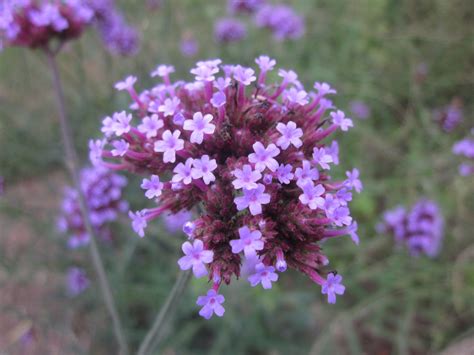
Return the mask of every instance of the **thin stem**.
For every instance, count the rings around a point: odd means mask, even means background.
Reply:
[[[86,231],[90,237],[90,252],[94,268],[97,274],[100,287],[106,306],[112,320],[114,332],[122,355],[128,354],[128,348],[125,339],[122,327],[118,314],[115,303],[96,242],[95,234],[90,221],[88,209],[84,195],[81,186],[80,181],[78,161],[73,142],[73,138],[66,113],[64,95],[57,64],[54,52],[47,50],[46,52],[52,76],[56,99],[59,115],[62,138],[65,150],[65,164],[68,169],[78,194],[79,206]]]
[[[166,322],[165,322],[171,312],[178,303],[182,296],[190,279],[191,271],[187,271],[180,273],[173,287],[164,304],[160,310],[153,323],[152,327],[147,334],[140,346],[137,355],[144,355],[151,354],[158,345],[162,338],[163,329]]]

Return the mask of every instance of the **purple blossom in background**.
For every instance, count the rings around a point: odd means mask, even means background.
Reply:
[[[453,99],[452,103],[443,108],[434,111],[434,117],[435,121],[439,124],[444,131],[448,133],[454,130],[463,120],[463,114],[461,101],[458,99]]]
[[[258,68],[222,64],[220,59],[200,60],[190,71],[193,76],[190,82],[170,80],[173,70],[168,66],[158,66],[153,73],[159,83],[139,93],[129,84],[124,92],[133,100],[130,106],[132,119],[128,120],[129,112],[113,114],[103,127],[104,139],[91,142],[91,154],[96,162],[117,170],[126,170],[136,174],[146,174],[144,188],[156,207],[130,213],[133,229],[142,238],[148,223],[164,215],[188,211],[201,213],[184,223],[183,231],[189,241],[183,244],[184,255],[178,262],[181,269],[192,269],[197,277],[208,275],[212,286],[211,293],[200,298],[201,315],[207,318],[224,313],[218,292],[220,287],[239,277],[251,278],[251,284],[269,288],[277,279],[276,269],[280,273],[290,268],[300,271],[325,290],[331,300],[341,290],[339,278],[326,280],[324,268],[329,262],[320,245],[321,241],[345,235],[358,243],[357,224],[350,215],[349,202],[353,199],[351,190],[360,191],[362,187],[357,170],[350,171],[347,179],[334,179],[327,173],[331,163],[343,163],[338,144],[329,136],[338,131],[345,131],[354,124],[324,96],[337,92],[327,84],[317,82],[314,91],[306,91],[293,69],[276,69],[276,60],[261,55],[256,61]],[[114,155],[111,151],[124,142],[128,143],[125,155]],[[161,185],[155,187],[153,176],[159,177]]]
[[[163,215],[163,220],[167,231],[174,234],[182,231],[183,227],[186,223],[187,222],[191,220],[193,215],[191,211],[186,210],[182,210],[175,214],[167,214]]]
[[[72,296],[77,296],[88,288],[90,284],[90,282],[84,270],[77,267],[73,267],[68,269],[67,276],[67,287],[68,293]]]
[[[402,207],[398,207],[384,213],[383,220],[377,227],[377,231],[387,233],[393,235],[397,244],[406,246],[412,255],[417,256],[421,254],[425,254],[430,257],[435,257],[440,251],[443,236],[444,222],[438,206],[435,202],[422,199],[415,204],[408,212]]]
[[[255,12],[256,11],[264,4],[266,0],[228,0],[228,11],[233,14],[238,13],[246,13],[250,14]]]
[[[244,23],[239,20],[231,18],[224,18],[219,20],[215,23],[214,30],[214,36],[217,42],[222,43],[226,43],[237,42],[245,38],[247,34],[247,31]]]
[[[128,204],[122,198],[122,190],[127,183],[126,179],[120,175],[114,174],[101,167],[82,168],[81,175],[81,186],[87,202],[90,214],[91,223],[97,235],[105,240],[110,239],[110,231],[108,227],[109,223],[116,220],[120,214],[125,213],[128,209]],[[70,187],[64,189],[64,195],[61,207],[61,213],[58,219],[58,227],[60,231],[69,235],[68,245],[72,248],[76,248],[88,244],[90,236],[87,233],[85,228],[80,210],[77,191]]]
[[[350,112],[352,113],[353,117],[360,119],[365,119],[369,118],[371,114],[371,110],[369,106],[365,103],[363,101],[357,100],[353,100],[355,101],[351,101],[349,106],[350,108]]]
[[[87,0],[88,4],[95,12],[94,21],[95,25],[99,32],[106,47],[111,53],[126,56],[131,56],[137,54],[139,47],[139,36],[137,30],[129,25],[126,21],[123,15],[117,7],[114,0]]]
[[[199,43],[194,37],[186,36],[181,40],[180,45],[180,50],[183,56],[188,57],[193,57],[198,53],[199,49]]]
[[[18,46],[47,49],[53,39],[61,42],[65,42],[78,37],[91,22],[95,13],[86,0],[65,1],[57,2],[26,0],[11,0],[9,1],[2,1],[0,16],[0,50],[5,46]]]
[[[303,17],[296,13],[290,6],[284,5],[263,5],[257,12],[255,16],[255,22],[258,27],[262,27],[270,29],[277,40],[292,39],[298,39],[305,33],[305,26]]]
[[[459,172],[461,176],[465,176],[474,175],[474,129],[473,134],[469,137],[455,143],[452,149],[452,151],[455,155],[459,155],[464,157],[468,159],[468,160],[462,163],[459,167]]]

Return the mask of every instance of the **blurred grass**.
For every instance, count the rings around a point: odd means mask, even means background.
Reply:
[[[290,2],[306,17],[307,33],[300,41],[277,43],[266,31],[249,28],[249,37],[244,41],[226,46],[217,46],[212,39],[212,25],[215,18],[225,14],[225,6],[219,1],[165,1],[161,8],[153,12],[138,0],[120,2],[127,16],[142,32],[142,49],[135,58],[115,58],[105,53],[94,31],[68,46],[59,59],[78,148],[85,163],[87,159],[87,139],[98,136],[101,117],[127,107],[127,96],[112,91],[113,84],[129,73],[140,77],[139,88],[147,88],[153,82],[147,74],[159,63],[172,63],[176,68],[175,78],[190,78],[189,69],[197,59],[220,57],[226,62],[251,65],[256,56],[263,53],[276,58],[280,67],[296,69],[304,84],[310,87],[314,81],[328,81],[338,89],[335,104],[345,110],[352,99],[361,99],[372,108],[369,120],[356,122],[356,129],[340,138],[342,171],[354,167],[360,168],[366,190],[353,201],[352,209],[361,229],[361,245],[356,247],[346,239],[325,243],[325,249],[333,266],[344,276],[347,292],[334,307],[325,304],[318,288],[302,276],[289,271],[272,292],[250,289],[242,280],[225,289],[226,315],[223,319],[201,320],[193,300],[207,287],[203,282],[194,281],[169,329],[165,346],[181,354],[307,354],[310,350],[317,354],[354,354],[371,353],[424,354],[438,351],[474,329],[474,266],[472,231],[474,227],[474,184],[472,179],[457,176],[457,160],[451,153],[451,145],[473,126],[474,58],[474,7],[471,0],[357,0],[295,0]],[[12,48],[0,54],[0,171],[9,186],[25,179],[46,176],[61,166],[62,153],[48,72],[41,53]],[[176,277],[180,238],[166,236],[159,225],[153,226],[149,237],[138,241],[125,222],[115,232],[120,236],[114,246],[103,248],[131,341],[138,344]],[[440,204],[446,219],[446,231],[443,251],[437,259],[410,258],[405,251],[394,250],[392,240],[376,234],[374,228],[383,210],[398,204],[408,205],[425,195]],[[465,121],[451,134],[444,134],[432,120],[432,111],[449,103],[454,96],[462,99]],[[184,32],[192,33],[200,43],[199,54],[194,58],[183,58],[179,51],[179,42]],[[0,205],[2,214],[10,218],[33,218],[9,199]],[[100,309],[99,296],[92,290],[74,304],[81,309]],[[138,183],[131,183],[127,196],[134,207],[144,207]],[[419,63],[427,63],[427,79],[419,85],[414,81],[414,73]],[[16,265],[39,259],[7,260],[0,255],[0,259],[14,278]],[[101,330],[91,349],[101,349],[111,338],[107,331]],[[69,258],[88,263],[80,251]],[[65,268],[69,260],[58,260],[57,266]],[[41,223],[41,235],[48,234]]]

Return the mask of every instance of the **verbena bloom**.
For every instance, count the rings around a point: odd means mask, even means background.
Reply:
[[[88,288],[90,284],[90,282],[85,272],[82,268],[74,267],[68,268],[67,277],[67,287],[68,293],[72,296],[77,296]]]
[[[156,76],[159,83],[139,93],[126,91],[132,99],[130,129],[120,137],[106,129],[102,140],[91,141],[91,154],[97,163],[115,170],[125,170],[145,177],[158,176],[163,186],[149,193],[161,191],[159,198],[152,197],[157,207],[130,213],[133,229],[144,237],[146,225],[160,216],[188,211],[197,216],[183,225],[184,237],[190,239],[184,248],[185,255],[179,262],[181,268],[195,268],[198,275],[207,274],[216,295],[221,286],[242,275],[254,275],[255,282],[267,285],[277,281],[265,278],[292,268],[298,270],[322,287],[326,284],[328,258],[321,249],[320,241],[346,235],[356,240],[357,225],[350,215],[349,203],[352,199],[351,190],[360,191],[359,177],[353,170],[347,178],[333,178],[329,173],[329,164],[343,163],[337,143],[330,136],[337,131],[343,131],[349,125],[344,113],[338,112],[343,122],[332,123],[333,104],[323,97],[336,92],[328,84],[320,83],[297,104],[288,97],[288,93],[306,91],[295,71],[276,68],[276,60],[261,55],[256,61],[258,67],[252,68],[236,65],[223,65],[220,59],[200,60],[191,71],[192,80],[171,82],[170,73]],[[129,145],[125,156],[115,156],[110,152],[117,140],[125,140]],[[173,116],[157,109],[167,100],[179,103]],[[154,126],[151,133],[142,126],[153,117],[163,123]],[[269,274],[257,273],[257,264],[267,270]],[[207,308],[204,314],[209,317],[214,313]],[[209,301],[201,299],[203,308]],[[242,266],[253,265],[243,272]]]
[[[453,145],[452,151],[455,155],[459,155],[468,159],[459,166],[459,171],[460,175],[465,176],[474,175],[474,131],[473,129],[471,136],[467,137],[464,139],[457,142]]]
[[[204,249],[204,245],[201,240],[197,239],[192,244],[187,241],[182,246],[182,250],[185,255],[177,261],[179,265],[182,270],[187,270],[192,268],[194,275],[199,278],[208,274],[205,265],[211,263],[213,259],[213,251]]]
[[[243,196],[237,197],[233,200],[239,212],[247,208],[249,208],[250,213],[255,216],[262,213],[262,205],[270,203],[270,195],[264,192],[265,186],[261,184],[257,184],[257,187],[252,189],[243,188]]]
[[[369,106],[364,102],[359,100],[355,100],[351,102],[350,103],[350,110],[352,114],[355,118],[361,119],[365,119],[369,118],[371,114],[371,110]]]
[[[275,268],[272,266],[266,266],[262,263],[260,263],[255,266],[255,273],[249,276],[248,279],[252,287],[254,287],[260,283],[264,289],[272,289],[272,282],[276,282],[278,279],[278,275],[275,271]]]
[[[230,243],[233,253],[237,254],[243,251],[246,257],[251,257],[256,256],[256,252],[263,249],[264,245],[262,238],[262,233],[258,230],[251,231],[247,226],[243,226],[245,227],[239,228],[239,239],[231,240]]]
[[[198,52],[199,48],[199,44],[197,40],[194,37],[190,36],[185,36],[181,41],[180,46],[180,50],[183,55],[187,57],[191,57],[195,56]]]
[[[96,235],[105,241],[110,240],[111,234],[109,227],[110,222],[115,221],[119,215],[125,213],[128,209],[128,205],[122,198],[122,190],[128,181],[125,178],[119,175],[112,173],[101,167],[88,167],[81,170],[80,174],[81,182],[81,188],[84,194],[88,207],[92,226]],[[80,209],[78,192],[70,187],[66,187],[64,191],[63,200],[61,206],[61,212],[58,219],[58,227],[60,231],[69,235],[68,246],[71,248],[75,248],[89,244],[90,238],[86,230]]]
[[[146,190],[145,195],[148,199],[153,199],[159,197],[162,193],[163,188],[163,184],[160,180],[159,176],[155,175],[151,175],[150,179],[145,178],[142,183],[141,186],[142,189]]]
[[[240,41],[246,37],[247,31],[244,23],[237,19],[231,18],[224,18],[219,20],[215,23],[214,30],[214,36],[217,42],[224,43],[228,43]]]
[[[219,317],[223,317],[225,310],[222,304],[225,300],[224,296],[218,294],[216,290],[210,289],[205,296],[199,296],[196,303],[198,305],[203,307],[199,312],[202,317],[206,319],[210,319],[214,313]]]
[[[300,38],[304,34],[305,26],[303,17],[296,13],[290,6],[284,5],[263,5],[257,12],[255,16],[255,22],[257,26],[270,29],[277,40],[292,39]]]
[[[322,294],[327,294],[328,298],[328,303],[332,304],[336,303],[336,295],[343,295],[345,291],[345,286],[341,285],[342,280],[342,276],[340,275],[334,275],[333,273],[329,273],[331,274],[328,274],[326,282],[322,285]]]
[[[265,3],[265,0],[228,0],[228,9],[230,13],[253,13]]]
[[[349,188],[350,189],[355,189],[355,191],[359,193],[362,191],[363,187],[362,183],[359,178],[359,173],[358,169],[355,168],[351,171],[346,172],[347,179],[345,182],[345,186]]]
[[[377,228],[379,232],[391,234],[399,246],[406,246],[412,255],[416,256],[424,254],[430,257],[435,257],[440,252],[443,235],[444,222],[438,205],[433,201],[421,199],[408,211],[401,207],[385,212],[383,216],[383,221],[379,224]]]
[[[74,38],[78,37],[91,22],[94,16],[94,12],[86,0],[70,0],[57,2],[26,0],[12,0],[2,2],[1,6],[0,21],[0,49],[4,46],[20,46],[34,48],[48,49],[53,39],[63,43]]]
[[[455,97],[450,104],[442,108],[438,109],[434,111],[434,118],[443,130],[448,133],[454,130],[463,121],[464,117],[461,101]]]
[[[213,121],[213,117],[211,114],[207,114],[203,115],[201,112],[197,112],[193,115],[193,119],[188,120],[184,121],[183,127],[184,129],[192,132],[190,138],[190,142],[200,144],[204,141],[204,134],[210,134],[214,133],[215,129],[215,125],[209,122]]]

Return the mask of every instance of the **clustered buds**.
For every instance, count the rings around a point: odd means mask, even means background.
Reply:
[[[378,231],[382,233],[387,233],[393,236],[398,245],[407,247],[412,255],[417,256],[421,254],[425,254],[430,257],[434,257],[439,253],[443,236],[444,221],[438,206],[435,202],[422,199],[413,206],[409,212],[404,207],[400,206],[388,211],[383,214],[383,220],[377,227]]]
[[[108,223],[117,219],[118,215],[128,210],[128,204],[122,200],[122,190],[128,181],[124,177],[107,171],[106,169],[100,167],[82,168],[81,175],[81,187],[85,196],[88,206],[91,223],[97,236],[105,240],[110,240],[110,231],[108,227]],[[75,248],[89,244],[90,238],[86,230],[80,209],[78,193],[75,189],[68,187],[64,191],[64,195],[62,203],[62,211],[58,221],[58,227],[60,231],[69,235],[68,246],[71,248]]]
[[[103,40],[104,44],[112,54],[124,55],[124,56],[136,54],[139,48],[139,36],[137,30],[128,24],[125,19],[124,16],[117,7],[114,0],[87,0],[87,2],[94,11],[95,12],[94,23],[98,30]]]
[[[334,237],[348,235],[358,244],[357,224],[350,215],[348,204],[352,199],[352,191],[360,192],[362,188],[357,169],[348,171],[344,180],[333,180],[330,174],[331,166],[339,164],[339,148],[336,141],[327,141],[335,131],[347,131],[354,124],[341,110],[336,110],[328,96],[337,92],[326,83],[314,83],[314,90],[307,93],[293,70],[278,70],[278,82],[267,83],[267,74],[275,69],[276,61],[266,56],[256,58],[259,71],[238,65],[222,65],[219,59],[198,62],[191,72],[196,80],[171,82],[172,66],[160,65],[150,75],[161,77],[162,83],[140,93],[135,90],[136,78],[131,76],[116,84],[116,89],[128,92],[132,100],[131,112],[121,111],[103,119],[104,138],[90,141],[90,158],[95,165],[147,175],[141,185],[147,198],[157,203],[156,207],[130,213],[133,230],[143,238],[147,224],[165,213],[177,214],[185,210],[200,214],[198,218],[184,224],[183,229],[189,240],[182,247],[184,256],[177,262],[182,270],[191,269],[196,277],[208,276],[213,285],[208,294],[197,299],[202,308],[201,315],[208,319],[213,313],[222,316],[224,297],[217,292],[221,285],[241,276],[241,269],[244,263],[250,284],[268,289],[288,267],[299,270],[320,286],[331,304],[337,295],[343,294],[342,277],[334,273],[325,276],[324,268],[329,262],[319,243]]]
[[[457,155],[463,156],[468,159],[466,162],[461,163],[459,167],[459,171],[460,175],[465,176],[474,175],[474,128],[471,131],[471,136],[465,138],[455,143],[452,149],[453,153]]]
[[[231,18],[222,18],[215,23],[214,30],[214,36],[217,42],[224,43],[236,42],[241,40],[245,37],[247,33],[245,25],[241,21],[237,19]]]
[[[46,48],[53,39],[57,40],[61,43],[79,36],[87,25],[90,23],[94,16],[94,12],[88,4],[86,0],[66,0],[62,1],[30,0],[7,0],[1,5],[0,24],[0,49],[3,45],[14,46],[21,46],[33,48]]]
[[[261,7],[255,15],[255,21],[257,26],[266,28],[270,30],[275,38],[279,40],[290,39],[298,39],[305,33],[305,25],[303,17],[296,13],[293,8],[287,5],[272,5],[268,4]]]
[[[462,122],[463,118],[463,114],[461,100],[454,98],[450,104],[440,109],[434,111],[434,118],[436,122],[440,125],[441,129],[448,133],[452,131]]]

